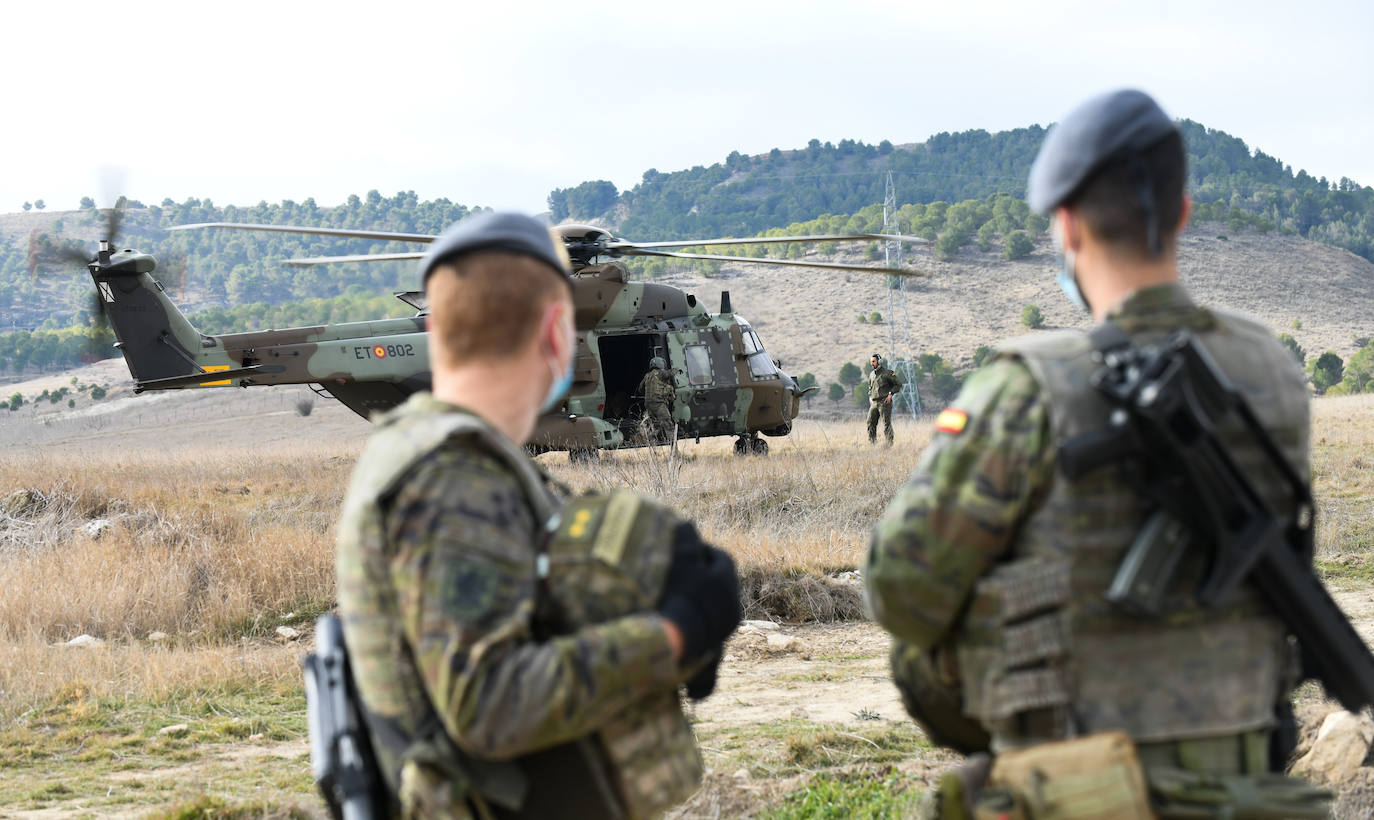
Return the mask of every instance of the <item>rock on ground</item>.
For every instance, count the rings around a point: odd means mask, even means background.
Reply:
[[[1319,783],[1328,784],[1339,784],[1353,777],[1362,766],[1374,741],[1374,721],[1367,715],[1358,715],[1342,710],[1331,713],[1324,719],[1310,750],[1293,765],[1293,773]]]

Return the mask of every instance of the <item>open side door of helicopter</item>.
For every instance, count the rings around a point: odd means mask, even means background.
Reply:
[[[644,413],[645,405],[640,383],[649,369],[649,361],[656,356],[663,356],[667,360],[663,334],[655,332],[599,333],[596,341],[604,379],[605,403],[603,418],[614,423],[630,421],[635,427]],[[668,362],[670,369],[674,363]]]

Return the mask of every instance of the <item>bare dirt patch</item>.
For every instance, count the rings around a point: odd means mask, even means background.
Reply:
[[[816,723],[856,726],[877,720],[905,720],[905,713],[888,671],[887,654],[890,639],[881,628],[868,622],[783,627],[771,632],[745,628],[731,640],[713,697],[693,707],[693,715],[698,727],[721,726],[736,727],[796,718]],[[791,639],[791,644],[768,640],[769,634]]]

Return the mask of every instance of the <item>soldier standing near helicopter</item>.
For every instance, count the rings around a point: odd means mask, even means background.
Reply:
[[[870,444],[877,444],[877,428],[880,416],[883,423],[887,446],[891,447],[895,439],[892,423],[892,397],[901,391],[902,384],[896,375],[885,363],[878,353],[873,353],[870,361],[871,369],[868,379],[870,404],[868,419],[868,435]]]
[[[663,357],[655,356],[649,362],[650,369],[644,376],[638,386],[638,391],[645,397],[646,429],[652,437],[652,441],[667,442],[672,437],[674,428],[672,413],[672,405],[676,395],[676,390],[672,373],[667,367]]]
[[[486,213],[463,221],[438,238],[419,266],[430,304],[433,394],[419,393],[381,419],[355,470],[341,521],[337,561],[339,612],[367,727],[386,788],[405,817],[638,816],[657,813],[695,787],[701,765],[676,695],[684,681],[692,698],[710,694],[721,646],[740,619],[737,575],[729,555],[702,542],[691,524],[629,493],[576,501],[569,515],[523,449],[539,414],[561,400],[571,380],[575,336],[567,257],[542,224],[519,214]],[[585,542],[594,535],[597,556],[647,555],[659,562],[661,585],[644,609],[579,624],[562,602],[571,598],[581,612],[609,595],[567,585],[550,565],[559,543]],[[635,753],[646,745],[656,745],[658,755]]]

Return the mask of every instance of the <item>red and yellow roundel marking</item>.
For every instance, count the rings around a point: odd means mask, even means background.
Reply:
[[[968,420],[967,412],[950,408],[944,410],[938,415],[935,425],[937,431],[957,435],[963,432]]]
[[[372,349],[373,356],[376,358],[386,358],[387,354],[386,350],[384,346],[378,345]]]

